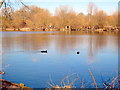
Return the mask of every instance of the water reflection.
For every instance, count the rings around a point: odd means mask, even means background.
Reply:
[[[17,36],[17,35],[14,36],[12,33],[6,34],[3,33],[3,52],[32,52],[41,50],[46,49],[50,50],[50,49],[55,51],[61,54],[65,54],[69,53],[73,51],[75,53],[76,51],[80,51],[81,52],[85,50],[86,51],[87,49],[88,54],[88,58],[91,60],[93,60],[94,56],[99,52],[103,51],[104,53],[104,48],[106,51],[117,52],[118,48],[118,35],[116,34],[110,34],[104,35],[104,33],[100,35],[101,34],[91,34],[85,35],[79,32],[78,33],[74,32],[69,34],[64,33],[60,32],[62,33],[49,33],[51,34],[42,33],[36,34],[38,33],[28,34],[24,34],[24,33]],[[13,33],[16,34],[17,34],[18,33]]]
[[[48,33],[44,32],[44,33],[39,32],[33,33],[35,32],[3,32],[2,40],[3,58],[3,67],[6,73],[3,77],[4,79],[12,81],[18,83],[23,83],[27,86],[37,88],[44,88],[46,87],[46,83],[49,79],[49,75],[50,73],[53,77],[54,75],[54,80],[55,82],[59,82],[67,73],[73,73],[78,72],[76,73],[82,74],[82,78],[86,78],[88,80],[89,78],[88,68],[92,67],[92,70],[95,76],[99,76],[95,80],[100,81],[100,72],[104,73],[104,76],[105,80],[109,78],[111,73],[118,70],[117,68],[118,62],[118,41],[119,35],[114,33],[100,33],[102,34],[94,33],[73,32],[68,33],[60,32],[52,32]],[[46,50],[47,48],[48,53],[46,54],[39,52],[42,50]],[[116,75],[116,73],[113,74],[115,75],[111,75],[112,77]],[[81,54],[77,54],[77,51],[81,52],[79,53]],[[79,86],[79,83],[76,85]]]

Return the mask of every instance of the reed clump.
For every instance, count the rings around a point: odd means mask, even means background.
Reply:
[[[64,89],[66,88],[68,89],[77,88],[90,88],[88,87],[90,83],[91,84],[94,86],[91,88],[95,88],[96,90],[100,88],[101,88],[100,84],[102,85],[102,88],[109,89],[117,89],[115,88],[119,89],[120,85],[119,86],[120,80],[120,75],[117,76],[109,79],[107,80],[102,80],[102,83],[98,84],[100,83],[97,83],[97,80],[96,80],[94,75],[92,71],[89,69],[88,70],[91,77],[91,81],[88,80],[85,84],[84,79],[80,80],[80,86],[79,87],[75,87],[74,83],[75,85],[75,81],[78,81],[79,77],[80,78],[77,73],[75,73],[68,75],[61,80],[60,84],[57,84],[53,83],[52,79],[51,78],[50,76],[50,82],[48,82],[48,85],[51,87],[46,89],[51,90],[53,88],[57,89],[57,88],[61,89],[65,88]],[[72,79],[71,81],[71,77],[75,77]],[[103,79],[102,77],[101,79]]]

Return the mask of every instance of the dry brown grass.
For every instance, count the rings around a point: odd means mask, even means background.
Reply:
[[[51,88],[60,88],[58,89],[66,88],[70,88],[68,89],[72,88],[77,88],[75,87],[74,87],[75,81],[77,81],[79,79],[79,75],[78,77],[77,73],[73,73],[73,74],[68,75],[61,80],[60,85],[53,83],[52,79],[51,78],[50,76],[50,82],[47,83],[49,84]],[[112,88],[119,88],[120,84],[119,86],[120,79],[120,75],[117,76],[109,79],[109,81],[107,81],[103,80],[103,84],[102,82],[103,88],[109,89]],[[97,90],[99,89],[99,85],[96,80],[94,75],[93,74],[93,73],[90,69],[88,70],[92,79],[91,81],[88,80],[86,84],[84,81],[84,80],[83,78],[80,82],[81,86],[78,88],[86,88],[86,86],[88,86],[90,84],[94,85],[94,89],[95,87],[96,89]],[[70,80],[70,77],[75,76],[76,75],[76,77],[74,79]]]

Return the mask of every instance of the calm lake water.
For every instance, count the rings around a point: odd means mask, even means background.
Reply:
[[[61,81],[68,75],[72,75],[69,79],[71,83],[76,77],[78,75],[80,78],[74,82],[73,86],[77,87],[81,87],[81,80],[84,80],[85,86],[86,87],[95,87],[92,85],[93,81],[88,70],[89,69],[91,70],[94,76],[99,87],[103,87],[102,83],[106,80],[107,80],[118,75],[118,35],[113,33],[105,33],[97,34],[99,33],[93,34],[77,32],[24,32],[2,32],[2,48],[3,52],[2,59],[2,68],[5,73],[7,73],[2,76],[2,78],[16,83],[23,83],[27,86],[33,88],[46,88],[50,87],[48,83],[49,82],[50,84],[53,80],[54,84],[56,84],[60,85]],[[49,52],[46,54],[39,52],[42,50],[46,50]],[[81,52],[79,53],[81,54],[77,54],[77,51]],[[73,75],[71,74],[76,73],[78,74]],[[67,80],[65,82],[67,85]]]

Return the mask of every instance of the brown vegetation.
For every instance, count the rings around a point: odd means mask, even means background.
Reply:
[[[111,15],[107,15],[103,10],[99,10],[95,4],[93,3],[89,3],[88,6],[88,14],[86,15],[82,13],[76,13],[71,7],[67,6],[58,6],[60,7],[56,8],[55,15],[51,15],[49,11],[46,9],[40,8],[36,6],[29,6],[27,7],[25,6],[16,11],[12,8],[8,7],[2,8],[2,30],[18,30],[18,31],[22,29],[26,29],[25,31],[37,30],[42,31],[61,31],[72,31],[89,30],[89,29],[93,30],[102,28],[103,32],[104,30],[106,31],[106,26],[110,28],[108,30],[116,30],[117,26],[117,22],[118,18],[117,12],[115,12]]]
[[[5,90],[3,89],[7,90],[12,89],[12,88],[20,90],[22,89],[33,90],[31,88],[27,87],[25,87],[23,83],[17,84],[3,79],[0,79],[0,82],[2,82],[2,86],[1,84],[0,89],[1,89]]]
[[[80,83],[81,86],[78,88],[89,88],[90,85],[94,86],[90,88],[95,88],[97,90],[101,87],[102,84],[102,88],[109,89],[117,89],[118,88],[119,90],[119,83],[120,79],[119,78],[120,76],[119,75],[115,77],[111,78],[108,80],[103,80],[103,78],[101,74],[102,79],[101,77],[102,81],[101,86],[100,84],[96,82],[95,76],[94,76],[92,71],[90,69],[88,70],[92,79],[92,82],[88,80],[89,81],[84,82],[84,79],[81,80]],[[76,74],[78,73],[74,73],[70,75],[68,75],[64,78],[62,80],[60,85],[58,84],[53,83],[53,82],[50,77],[50,82],[47,83],[52,87],[47,89],[45,90],[51,90],[51,88],[59,88],[60,89],[67,88],[71,89],[69,88],[73,89],[71,88],[76,88],[74,85],[76,80],[80,79],[78,78],[80,77]],[[70,82],[71,80],[70,79],[72,78],[69,78],[74,76],[76,76],[75,79],[72,80],[72,82]]]

